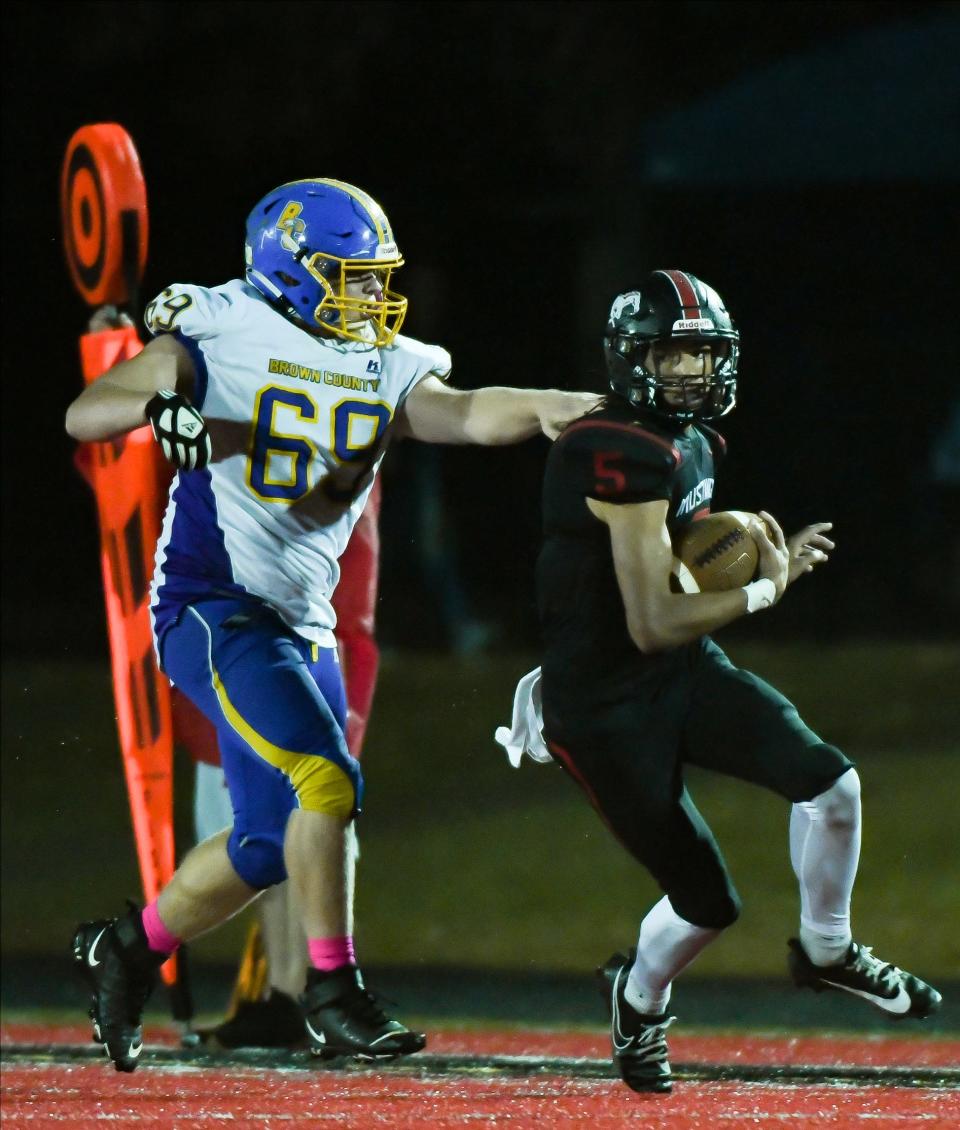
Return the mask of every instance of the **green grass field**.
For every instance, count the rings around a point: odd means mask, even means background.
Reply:
[[[466,965],[502,969],[587,970],[614,948],[631,945],[640,917],[658,893],[643,871],[617,845],[568,779],[556,767],[525,764],[515,772],[493,739],[495,725],[508,721],[515,679],[536,662],[523,654],[460,660],[446,655],[399,653],[385,656],[364,761],[368,792],[362,820],[357,939],[365,963]],[[769,679],[795,701],[806,721],[859,762],[865,805],[864,851],[854,910],[857,937],[930,976],[957,977],[960,967],[957,892],[960,888],[960,837],[955,810],[960,789],[960,651],[943,645],[870,644],[829,647],[728,647],[732,658]],[[118,912],[124,896],[139,893],[107,668],[95,663],[7,663],[3,683],[3,855],[2,947],[5,953],[60,954],[77,919]],[[701,772],[690,773],[692,794],[717,834],[745,903],[742,920],[703,955],[691,975],[782,975],[785,937],[796,928],[797,902],[787,851],[787,805],[757,789]],[[200,961],[234,961],[245,924],[240,919],[194,944]],[[177,826],[181,850],[190,843],[190,767],[177,761]]]

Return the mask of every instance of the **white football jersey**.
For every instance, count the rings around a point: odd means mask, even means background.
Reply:
[[[452,362],[446,350],[398,335],[389,347],[312,336],[281,315],[253,288],[238,278],[214,289],[179,283],[162,292],[146,309],[145,320],[152,334],[173,333],[191,350],[197,375],[194,403],[206,419],[214,451],[207,469],[179,472],[172,484],[157,552],[151,604],[158,640],[185,602],[213,596],[252,594],[269,603],[299,635],[324,646],[334,646],[335,614],[329,600],[339,578],[338,560],[362,511],[383,454],[383,434],[411,389],[427,375],[448,376]],[[333,502],[325,491],[333,484]]]

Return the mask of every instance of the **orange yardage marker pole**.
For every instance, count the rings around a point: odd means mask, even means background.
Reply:
[[[173,740],[169,684],[156,666],[149,615],[149,587],[162,515],[161,483],[170,477],[148,426],[112,442],[80,445],[76,460],[95,493],[101,536],[101,560],[119,735],[145,899],[153,900],[176,869],[173,827]],[[68,266],[77,289],[90,306],[135,304],[134,296],[147,256],[147,215],[145,187],[137,153],[127,132],[117,124],[98,124],[79,129],[69,143],[63,167],[62,206]],[[79,341],[84,381],[90,383],[118,362],[135,356],[143,347],[133,326],[84,334]],[[163,979],[172,988],[175,1018],[188,1021],[193,1013],[176,954],[162,968]]]

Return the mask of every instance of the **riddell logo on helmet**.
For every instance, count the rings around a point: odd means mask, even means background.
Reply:
[[[715,324],[711,319],[705,318],[696,318],[694,319],[679,319],[673,323],[672,328],[673,332],[692,330],[715,330]]]

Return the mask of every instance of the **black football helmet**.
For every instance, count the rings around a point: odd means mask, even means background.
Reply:
[[[656,270],[645,279],[639,289],[620,294],[613,301],[604,337],[604,351],[611,389],[633,405],[646,408],[684,424],[696,420],[712,420],[727,414],[735,405],[740,336],[720,296],[712,288],[688,272],[677,270]],[[680,342],[697,344],[708,343],[712,346],[712,373],[705,377],[661,376],[650,349],[656,342]]]

